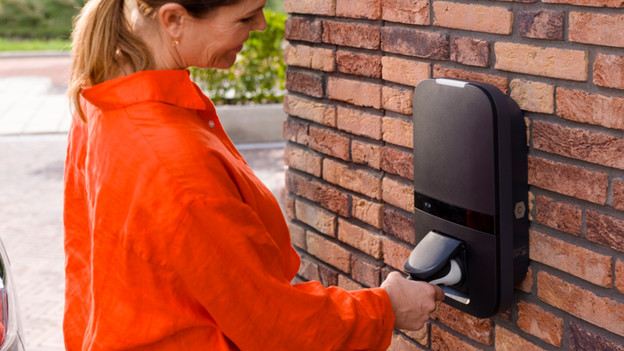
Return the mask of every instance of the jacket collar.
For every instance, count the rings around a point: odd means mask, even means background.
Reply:
[[[107,81],[84,90],[82,94],[85,99],[102,110],[108,110],[125,107],[129,105],[145,102],[162,102],[180,107],[198,110],[205,110],[207,106],[200,89],[190,80],[190,73],[186,70],[155,70],[151,71],[143,71]]]

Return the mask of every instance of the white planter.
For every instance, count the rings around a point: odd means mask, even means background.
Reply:
[[[238,144],[245,143],[255,143],[278,142],[283,141],[282,134],[282,125],[287,116],[283,111],[283,104],[259,104],[257,105],[225,105],[216,107],[217,113],[222,124],[228,135],[233,142]]]

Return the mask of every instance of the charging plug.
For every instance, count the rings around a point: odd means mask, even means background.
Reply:
[[[429,281],[430,284],[452,286],[460,283],[462,279],[462,271],[460,266],[456,259],[449,260],[450,267],[447,273],[443,276],[439,278]]]

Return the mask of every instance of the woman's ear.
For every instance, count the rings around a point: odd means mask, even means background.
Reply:
[[[188,14],[185,8],[179,4],[170,2],[163,5],[158,9],[157,19],[162,27],[168,34],[172,39],[176,40],[180,38],[182,34],[183,28],[183,23],[185,18]]]

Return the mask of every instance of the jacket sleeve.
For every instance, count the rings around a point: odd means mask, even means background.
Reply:
[[[197,200],[192,203],[171,247],[169,261],[188,289],[214,319],[220,330],[242,350],[385,350],[390,344],[394,322],[392,307],[387,293],[379,288],[349,292],[336,287],[325,288],[318,281],[291,285],[286,276],[283,255],[254,212],[241,201],[229,200]]]

